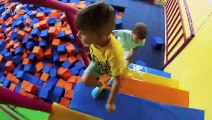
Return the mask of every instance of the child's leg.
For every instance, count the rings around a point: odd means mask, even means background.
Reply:
[[[85,85],[90,86],[94,86],[99,87],[103,86],[102,82],[98,81],[99,77],[100,79],[100,74],[96,68],[96,66],[94,62],[91,62],[84,72],[83,76],[82,77],[82,81]]]

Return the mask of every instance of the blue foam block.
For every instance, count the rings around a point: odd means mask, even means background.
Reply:
[[[58,81],[58,78],[54,77],[50,77],[48,81],[46,82],[45,87],[51,86],[55,86]]]
[[[82,61],[79,61],[75,63],[75,68],[79,70],[80,69],[85,68],[85,66]]]
[[[5,60],[8,61],[12,60],[12,53],[9,52],[5,54],[4,57]]]
[[[65,68],[70,68],[71,64],[67,59],[66,61],[62,63],[62,66]]]
[[[43,48],[44,49],[48,48],[48,42],[46,40],[42,40],[39,42],[39,46]]]
[[[29,41],[28,43],[27,41],[26,47],[28,50],[32,50],[34,48],[35,44],[33,42]]]
[[[29,72],[34,74],[36,70],[34,66],[31,64],[26,64],[24,67],[24,71]]]
[[[75,43],[74,40],[74,35],[73,34],[69,34],[68,36],[68,40],[70,40],[72,44]]]
[[[4,87],[9,88],[10,87],[11,81],[7,79],[4,79],[3,84]]]
[[[17,55],[22,55],[23,54],[23,50],[22,47],[18,46],[19,47],[16,47],[14,52],[16,56]]]
[[[42,72],[47,73],[49,73],[51,69],[51,67],[47,65],[45,65],[42,71]]]
[[[79,72],[79,76],[82,76],[84,72],[84,69],[81,69]]]
[[[66,45],[65,44],[62,44],[58,45],[57,51],[61,53],[67,52],[66,51]]]
[[[60,58],[60,55],[57,53],[53,55],[53,62],[59,62]]]
[[[54,97],[62,97],[63,96],[65,91],[64,88],[63,88],[56,86],[54,89],[53,94],[54,92]]]
[[[46,88],[39,88],[37,95],[38,93],[37,97],[38,95],[39,97],[47,100],[52,98],[53,94],[54,93],[50,90]]]
[[[51,27],[52,26],[55,25],[56,21],[56,19],[54,18],[49,18],[48,23]]]
[[[77,69],[74,67],[68,70],[70,71],[72,75],[77,75],[79,73],[78,69]]]
[[[6,43],[2,40],[0,40],[0,51],[1,51],[6,47]]]
[[[11,40],[12,40],[16,39],[17,35],[17,32],[13,31],[11,35]]]
[[[17,24],[15,25],[21,29],[22,29],[26,26],[24,26],[24,22],[21,20],[19,20],[15,23]],[[20,16],[19,15],[19,17],[20,17]],[[18,19],[18,18],[17,17],[17,19]]]
[[[50,73],[51,78],[52,77],[56,77],[57,75],[57,68],[51,68]]]
[[[14,75],[17,75],[17,72],[21,70],[22,68],[22,64],[18,64],[18,66],[17,64],[13,72]]]
[[[39,87],[43,87],[44,83],[45,82],[41,80],[37,80],[36,85]]]
[[[4,48],[1,52],[2,55],[4,55],[8,53],[10,51],[6,48]]]
[[[49,37],[50,37],[48,33],[48,29],[44,30],[42,30],[40,36],[42,39],[49,39]]]
[[[27,37],[22,40],[22,44],[24,47],[27,43],[29,39],[28,38],[28,37]]]
[[[40,35],[40,30],[37,28],[33,28],[35,29],[32,29],[30,34],[35,38],[38,38]]]
[[[112,114],[108,113],[105,107],[110,91],[108,90],[103,90],[99,97],[95,101],[91,96],[91,91],[92,91],[94,87],[86,87],[84,84],[80,82],[75,89],[75,93],[69,107],[74,110],[75,110],[95,116],[107,120],[189,120],[187,119],[194,120],[204,120],[204,111],[195,109],[180,107],[154,102],[147,100],[123,94],[119,94],[116,98],[116,110]]]
[[[5,78],[3,75],[0,75],[0,83],[3,83]]]
[[[5,68],[5,63],[1,63],[0,61],[0,74],[2,74],[4,72]]]
[[[15,91],[17,93],[19,93],[21,89],[21,87],[20,86],[16,86]]]
[[[154,37],[153,41],[152,42],[152,47],[156,49],[161,49],[164,45],[164,40],[160,37]]]
[[[31,61],[36,62],[37,59],[35,54],[34,53],[30,53],[28,57]]]
[[[15,56],[14,57],[13,55],[12,60],[16,65],[22,63],[22,57],[18,55]]]
[[[66,40],[66,36],[65,31],[60,31],[58,34],[57,38],[62,40]]]

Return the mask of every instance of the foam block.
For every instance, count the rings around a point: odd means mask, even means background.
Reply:
[[[152,47],[155,49],[161,49],[164,45],[164,40],[160,37],[155,37],[152,42]]]
[[[40,30],[38,28],[34,28],[34,30],[33,28],[30,34],[35,38],[38,38],[40,35]]]
[[[147,120],[151,119],[156,120],[170,120],[174,119],[183,120],[187,120],[188,118],[194,120],[204,120],[204,111],[195,109],[180,107],[164,104],[154,102],[147,100],[134,97],[123,94],[119,94],[116,99],[115,104],[116,102],[116,111],[111,114],[106,111],[105,105],[109,95],[110,91],[106,90],[103,90],[98,99],[94,100],[91,96],[90,94],[94,87],[87,87],[82,83],[78,83],[77,87],[76,87],[74,96],[70,105],[70,108],[82,112],[108,120],[124,120],[122,119],[131,120]]]
[[[42,39],[49,39],[48,29],[44,30],[42,30],[40,36]]]
[[[24,67],[24,71],[32,73],[35,73],[35,67],[31,64],[26,64]]]

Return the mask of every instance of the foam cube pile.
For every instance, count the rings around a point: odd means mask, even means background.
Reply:
[[[58,10],[57,10],[31,5],[17,3],[7,3],[3,0],[1,0],[0,3],[0,69],[0,82],[4,87],[8,88],[12,91],[37,99],[41,99],[50,102],[57,102],[67,107],[69,107],[74,91],[74,87],[80,79],[85,69],[81,56],[77,51],[77,46],[74,41],[74,37],[70,28],[70,27],[66,21],[66,17],[64,13]],[[62,0],[62,2],[66,2],[75,7],[81,9],[92,3],[89,2],[74,0],[69,1],[67,0]],[[123,12],[116,11],[116,15],[120,25],[121,16],[123,16]],[[89,53],[87,53],[88,57]]]

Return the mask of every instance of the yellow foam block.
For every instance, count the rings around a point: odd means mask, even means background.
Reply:
[[[101,119],[87,114],[72,110],[69,109],[59,104],[55,103],[53,103],[53,105],[51,113],[49,115],[49,120],[101,120]]]
[[[176,80],[171,79],[169,78],[163,77],[148,73],[142,72],[138,72],[133,70],[129,70],[128,68],[127,73],[127,77],[129,78],[133,78],[139,80],[140,80],[151,83],[156,84],[157,84],[173,88],[177,88],[178,90],[179,86],[179,82]]]

